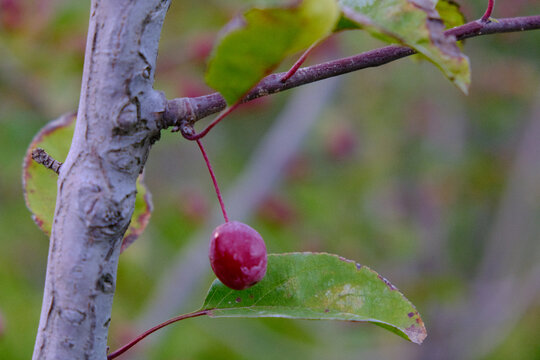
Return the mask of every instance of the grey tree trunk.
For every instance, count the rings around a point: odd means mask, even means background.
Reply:
[[[154,70],[161,28],[171,0],[92,0],[81,93],[76,126],[70,152],[59,174],[57,203],[51,237],[43,302],[33,359],[105,359],[108,333],[121,241],[134,209],[137,177],[142,170],[151,145],[159,136],[159,126],[166,102],[164,96],[153,89]]]

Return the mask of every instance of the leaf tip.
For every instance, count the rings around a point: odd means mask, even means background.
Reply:
[[[424,323],[419,314],[415,309],[414,311],[407,314],[410,319],[415,321],[410,326],[405,328],[403,331],[410,341],[420,345],[424,341],[427,336],[427,332]]]
[[[404,332],[406,334],[410,341],[419,345],[423,343],[423,342],[427,336],[427,332],[425,328],[424,324],[420,318],[418,316],[417,321],[418,324],[414,324],[406,328]]]
[[[469,84],[465,83],[457,82],[456,84],[461,91],[464,95],[468,95],[469,93]]]

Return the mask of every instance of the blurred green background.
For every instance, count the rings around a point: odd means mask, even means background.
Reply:
[[[540,359],[540,260],[540,30],[470,39],[463,46],[472,63],[473,81],[469,96],[462,95],[430,64],[410,58],[266,98],[242,107],[215,129],[204,141],[223,190],[228,208],[263,234],[270,252],[321,251],[336,253],[369,266],[391,280],[417,307],[425,320],[429,335],[423,346],[413,345],[377,327],[363,324],[280,320],[190,319],[163,331],[123,358],[157,359]],[[21,162],[32,137],[48,121],[77,108],[90,2],[61,0],[0,0],[0,359],[28,359],[31,355],[40,311],[48,244],[47,238],[36,228],[25,206],[21,186]],[[116,348],[145,328],[174,315],[198,309],[212,280],[206,256],[207,237],[220,220],[214,216],[218,206],[206,168],[195,145],[167,131],[153,149],[146,167],[146,182],[153,195],[154,214],[144,235],[121,256],[110,338],[111,348]],[[170,98],[211,93],[204,83],[205,61],[217,32],[247,2],[175,0],[166,19],[158,60],[156,86]],[[314,63],[375,48],[382,45],[359,31],[334,35],[307,60]],[[497,2],[495,18],[540,14],[540,4],[535,0]],[[469,20],[483,14],[484,2],[469,1],[463,9]],[[301,130],[294,130],[296,121],[304,116],[314,118]],[[280,127],[284,137],[261,140]],[[273,187],[257,188],[271,177]],[[283,132],[283,121],[290,121],[290,131]],[[288,59],[281,69],[286,69],[295,59]],[[320,107],[315,116],[308,110]],[[290,136],[300,131],[308,136]]]

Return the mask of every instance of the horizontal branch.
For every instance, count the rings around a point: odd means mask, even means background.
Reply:
[[[403,46],[391,45],[352,56],[299,69],[292,77],[285,82],[280,81],[285,73],[278,73],[267,76],[244,97],[243,102],[247,102],[260,97],[272,94],[310,83],[332,77],[367,68],[380,66],[416,53],[413,49]],[[213,94],[192,98],[178,98],[169,100],[163,118],[162,128],[173,126],[178,127],[186,123],[192,124],[205,117],[225,109],[227,104],[220,93]],[[453,36],[458,40],[484,35],[540,29],[540,15],[532,16],[499,19],[495,22],[474,21],[458,27],[450,29],[444,33],[448,36]]]

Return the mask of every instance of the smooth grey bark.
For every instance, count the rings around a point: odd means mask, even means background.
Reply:
[[[152,88],[159,39],[164,18],[171,0],[92,0],[81,93],[76,126],[69,154],[60,171],[55,216],[51,236],[42,310],[33,359],[106,359],[107,340],[121,240],[133,213],[136,190],[136,180],[143,167],[151,145],[159,136],[158,124],[165,107],[165,97]]]

